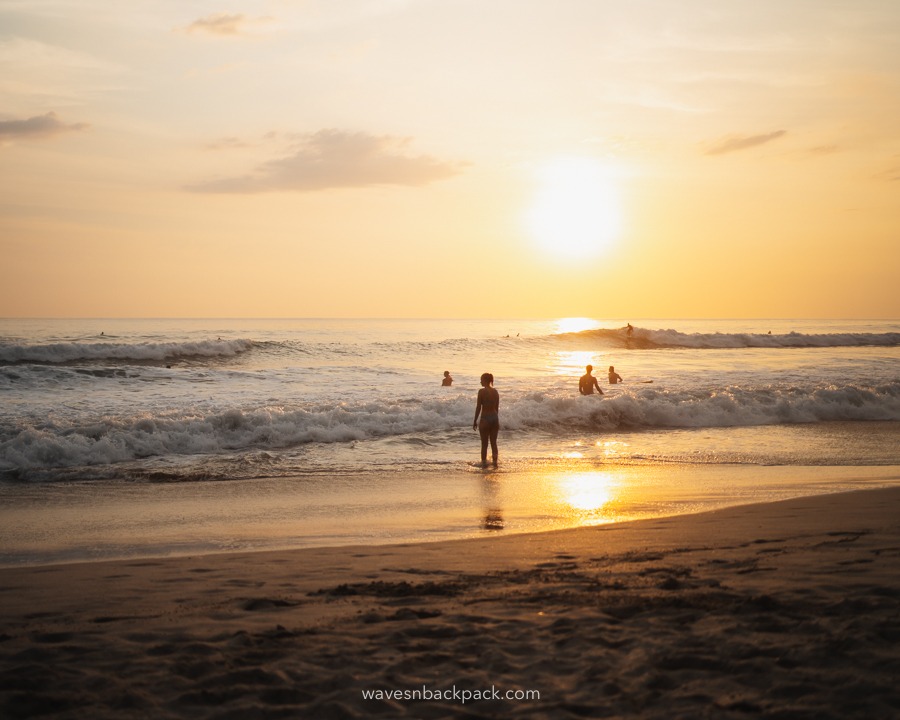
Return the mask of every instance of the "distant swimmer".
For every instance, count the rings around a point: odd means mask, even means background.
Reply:
[[[447,387],[451,386],[453,382],[453,378],[451,376],[449,371],[444,371],[443,376],[442,383],[441,383],[443,387]]]
[[[616,384],[623,381],[620,375],[615,372],[614,366],[609,366],[608,374],[609,384]]]
[[[586,374],[580,377],[579,384],[579,390],[582,395],[590,395],[594,393],[594,387],[597,391],[601,396],[603,392],[599,385],[597,379],[591,374],[593,369],[592,365],[586,365]]]
[[[493,386],[494,379],[492,373],[483,373],[480,379],[482,387],[478,392],[475,414],[473,424],[473,429],[478,429],[481,437],[481,465],[483,469],[487,467],[487,452],[488,442],[491,446],[493,467],[497,469],[498,461],[497,439],[499,428],[499,393]]]

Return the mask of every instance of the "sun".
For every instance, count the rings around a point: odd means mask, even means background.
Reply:
[[[538,187],[535,199],[526,217],[528,231],[542,250],[562,259],[585,258],[595,257],[610,246],[620,233],[621,225],[619,201],[615,182],[610,168],[589,157],[565,157],[556,159],[542,167],[538,174]]]

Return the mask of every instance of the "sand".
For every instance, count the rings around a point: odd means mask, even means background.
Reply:
[[[805,498],[692,515],[546,533],[427,544],[301,550],[16,568],[0,570],[0,717],[101,718],[771,718],[900,718],[900,487]]]

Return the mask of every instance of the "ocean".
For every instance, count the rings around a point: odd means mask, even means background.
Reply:
[[[208,319],[0,320],[0,565],[10,565],[291,547],[417,541],[541,530],[682,513],[729,505],[900,483],[900,321],[760,320],[657,320],[568,318],[556,320],[460,320]],[[492,372],[501,398],[500,465],[497,471],[480,468],[478,434],[471,428],[481,373]],[[577,381],[591,363],[604,395],[580,396]],[[624,379],[608,385],[609,365]],[[453,386],[441,387],[444,370],[453,376]]]

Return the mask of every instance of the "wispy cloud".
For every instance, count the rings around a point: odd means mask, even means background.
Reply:
[[[458,174],[465,167],[464,163],[442,161],[429,156],[412,156],[406,153],[410,139],[346,132],[330,129],[305,136],[290,155],[263,164],[250,174],[206,182],[188,187],[191,191],[219,193],[253,193],[275,191],[298,191],[307,192],[338,188],[363,187],[383,185],[420,186]]]
[[[824,155],[830,155],[839,152],[839,147],[835,144],[830,144],[828,145],[821,145],[810,148],[808,152],[811,155],[823,156]]]
[[[252,144],[245,141],[239,138],[231,136],[232,137],[223,137],[207,144],[205,149],[212,150],[242,149],[252,147]]]
[[[68,124],[61,122],[55,112],[49,112],[43,115],[35,116],[22,120],[14,120],[0,121],[0,141],[13,139],[30,138],[41,138],[55,136],[66,132],[79,131],[89,127],[86,123]]]
[[[786,134],[786,130],[780,130],[774,132],[749,136],[735,136],[724,139],[708,150],[705,154],[710,155],[718,155],[740,151],[762,145],[768,143],[781,137]]]
[[[252,24],[268,21],[272,18],[250,18],[242,14],[217,13],[196,20],[185,28],[188,33],[205,33],[220,36],[239,36]]]
[[[894,165],[886,170],[876,175],[876,178],[883,181],[894,182],[900,182],[900,164],[897,157],[893,158]]]

